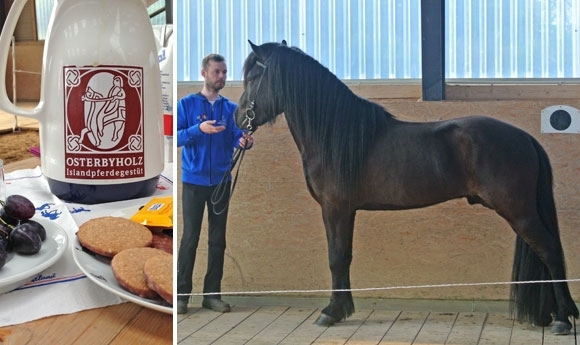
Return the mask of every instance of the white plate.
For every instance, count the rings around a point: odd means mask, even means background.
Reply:
[[[68,247],[68,237],[65,230],[57,224],[43,219],[31,218],[45,227],[46,233],[46,238],[37,254],[29,255],[22,255],[9,252],[6,264],[0,270],[0,294],[8,292],[22,286],[29,281],[33,277],[51,266],[60,259]]]
[[[160,300],[154,300],[142,298],[126,290],[119,285],[110,266],[110,259],[97,255],[93,255],[83,251],[82,247],[75,236],[73,243],[73,257],[77,265],[85,274],[92,281],[103,288],[122,298],[145,307],[172,315],[172,308],[164,302]]]

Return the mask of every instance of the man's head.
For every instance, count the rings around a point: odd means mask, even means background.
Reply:
[[[227,74],[227,66],[225,62],[225,58],[221,55],[217,54],[208,54],[202,61],[202,68],[201,73],[204,79],[205,83],[205,87],[213,91],[218,91],[222,89],[225,85]]]

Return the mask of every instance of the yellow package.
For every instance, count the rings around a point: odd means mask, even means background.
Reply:
[[[130,219],[148,227],[170,229],[173,227],[172,217],[173,215],[173,203],[172,196],[165,197],[156,197],[151,200],[136,213]]]

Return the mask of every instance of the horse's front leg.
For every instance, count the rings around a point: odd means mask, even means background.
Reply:
[[[329,305],[323,309],[321,314],[318,318],[315,323],[321,326],[330,326],[342,320],[351,315],[354,311],[354,305],[350,288],[350,265],[352,261],[352,252],[353,232],[355,217],[355,211],[348,209],[334,206],[330,207],[322,206],[323,219],[327,236],[329,264],[332,276],[332,287],[333,291]]]

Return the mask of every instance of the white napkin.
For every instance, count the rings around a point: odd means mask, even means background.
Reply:
[[[6,185],[7,195],[14,194],[22,194],[31,200],[37,208],[36,216],[40,216],[59,225],[67,232],[69,240],[69,248],[58,262],[38,275],[49,278],[29,282],[24,286],[6,294],[0,295],[0,327],[23,323],[53,315],[65,314],[122,303],[124,300],[100,287],[87,278],[77,266],[72,255],[72,244],[79,225],[92,218],[108,215],[114,215],[125,208],[129,208],[144,205],[151,197],[97,205],[83,205],[64,202],[52,194],[40,168],[31,169],[25,169],[6,174]],[[154,196],[167,195],[172,195],[173,174],[172,163],[166,165]]]

